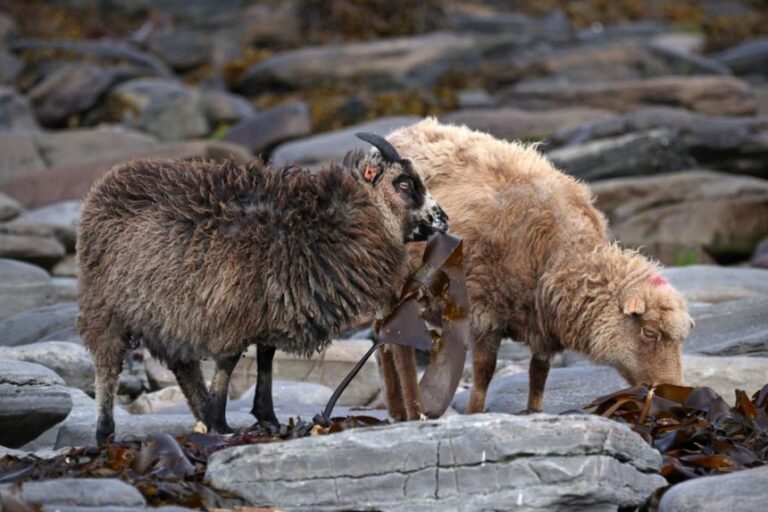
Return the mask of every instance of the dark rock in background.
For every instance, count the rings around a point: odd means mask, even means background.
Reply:
[[[311,123],[307,106],[304,102],[290,102],[262,111],[232,127],[224,134],[223,140],[235,143],[247,148],[255,154],[260,153],[283,141],[309,135],[311,131]]]

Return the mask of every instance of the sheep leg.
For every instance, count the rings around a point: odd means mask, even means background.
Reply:
[[[529,370],[529,385],[528,408],[528,412],[541,412],[543,409],[543,398],[545,386],[550,367],[550,358],[534,354],[531,359]]]
[[[484,412],[488,387],[496,369],[498,351],[501,341],[501,335],[492,333],[478,338],[473,348],[472,356],[473,370],[473,382],[469,400],[465,410],[465,414],[474,414]]]
[[[226,420],[226,409],[230,379],[236,365],[240,358],[240,354],[233,356],[220,358],[216,359],[216,366],[211,385],[211,397],[209,416],[212,420],[212,431],[222,434],[227,434],[235,431],[228,424]]]
[[[256,390],[253,405],[251,412],[255,417],[259,423],[266,423],[272,425],[279,425],[274,409],[272,395],[272,368],[274,356],[276,349],[274,346],[258,344],[257,347],[257,368],[258,372]]]
[[[391,418],[397,421],[405,421],[407,417],[398,371],[392,352],[393,345],[385,345],[379,348],[377,356],[382,377],[384,382],[386,403],[389,414]]]
[[[186,398],[189,406],[198,421],[202,421],[210,431],[212,427],[212,417],[210,408],[211,398],[210,394],[205,384],[199,362],[180,362],[172,362],[169,366],[176,378],[180,387]]]
[[[421,404],[415,351],[412,347],[407,347],[393,344],[392,349],[397,374],[402,393],[401,394],[405,409],[407,421],[420,419],[424,416]]]

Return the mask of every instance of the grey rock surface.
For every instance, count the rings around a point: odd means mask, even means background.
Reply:
[[[12,219],[20,214],[24,210],[20,203],[13,198],[5,194],[0,193],[0,221],[6,221]]]
[[[53,234],[51,230],[45,229],[41,231],[38,227],[14,226],[10,223],[0,225],[0,257],[21,260],[47,267],[53,266],[57,262],[66,254],[66,248]]]
[[[38,229],[50,229],[65,246],[70,253],[74,252],[77,223],[79,219],[83,202],[75,200],[60,202],[35,209],[27,210],[8,224],[15,228]]]
[[[29,481],[22,484],[20,496],[23,501],[35,505],[78,506],[100,507],[107,506],[145,506],[146,502],[140,492],[134,487],[118,479],[98,478],[59,478],[59,479],[36,481]]]
[[[77,298],[77,280],[73,277],[53,277],[52,280],[56,293],[56,298],[57,302],[75,302]]]
[[[55,372],[41,365],[21,361],[0,359],[0,445],[17,448],[32,440],[65,418],[72,408],[72,401],[63,381]]]
[[[659,505],[658,512],[714,512],[727,511],[750,512],[761,512],[765,510],[768,497],[768,491],[765,484],[768,480],[768,466],[735,472],[731,474],[705,477],[680,483],[676,485],[664,494]]]
[[[768,357],[768,296],[763,296],[710,304],[693,304],[689,309],[696,323],[684,346],[684,353],[721,356],[734,355],[743,355]]]
[[[40,340],[49,334],[67,328],[74,327],[78,309],[75,303],[61,303],[56,305],[45,306],[20,312],[12,316],[0,321],[0,346],[15,346],[33,343]]]
[[[725,267],[713,265],[692,265],[688,266],[663,268],[662,273],[676,289],[680,291],[689,302],[708,303],[718,303],[747,298],[756,298],[762,296],[768,296],[768,270],[733,267]]]
[[[738,356],[704,356],[688,354],[684,354],[682,359],[685,384],[689,386],[706,386],[713,389],[729,403],[734,403],[736,389],[745,390],[749,396],[760,389],[768,383],[768,358],[764,357]]]
[[[284,404],[309,405],[324,405],[330,398],[334,389],[324,385],[311,382],[304,382],[280,380],[274,380],[272,386],[274,401]],[[238,399],[248,404],[252,403],[255,392],[255,386],[248,389],[249,390]]]
[[[759,37],[748,41],[715,54],[712,57],[732,70],[735,74],[747,74],[754,73],[765,74],[768,67],[768,37]]]
[[[279,105],[270,109],[266,109],[234,126],[224,135],[224,140],[242,145],[256,154],[264,151],[281,142],[291,139],[305,136],[311,133],[311,124],[308,107],[304,102],[296,101]]]
[[[579,410],[600,396],[628,387],[627,383],[612,367],[593,366],[554,368],[550,370],[544,394],[544,413],[559,413],[571,410]],[[489,387],[485,406],[488,412],[519,413],[527,408],[528,390],[528,372],[493,378]],[[469,391],[458,394],[454,399],[453,408],[460,412],[464,412],[469,396]]]
[[[0,132],[38,132],[40,129],[31,106],[26,98],[10,87],[0,85]],[[4,58],[1,53],[0,55],[0,60]],[[2,62],[0,62],[0,67],[2,67]]]
[[[55,289],[47,272],[41,268],[27,263],[6,259],[0,259],[0,321],[15,314],[31,309],[52,304],[55,300]]]
[[[299,140],[285,143],[277,147],[272,155],[272,163],[276,165],[296,164],[301,165],[317,165],[334,160],[339,162],[348,151],[355,149],[368,150],[371,145],[353,136],[358,132],[369,132],[384,136],[397,129],[418,122],[421,118],[413,116],[399,116],[382,118],[350,127],[316,135]]]
[[[59,341],[47,341],[12,347],[0,346],[0,359],[12,359],[40,364],[55,371],[64,381],[68,386],[76,388],[90,394],[94,393],[95,366],[88,350],[81,344]]]
[[[254,116],[257,112],[255,107],[244,97],[224,91],[216,90],[206,89],[200,91],[202,108],[211,126],[216,127],[222,124],[231,124],[241,122]]]
[[[624,426],[601,418],[578,415],[557,417],[546,415],[524,416],[488,415],[456,416],[436,421],[403,423],[389,426],[302,439],[274,445],[256,445],[223,450],[210,457],[206,480],[216,487],[236,493],[252,505],[274,506],[284,510],[302,510],[375,509],[384,511],[510,509],[533,511],[612,510],[641,503],[653,489],[665,485],[664,479],[655,473],[660,465],[660,455]]]

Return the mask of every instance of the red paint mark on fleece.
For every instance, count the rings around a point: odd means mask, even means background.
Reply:
[[[655,275],[648,279],[652,285],[657,287],[667,285],[668,281],[662,276],[658,275]]]

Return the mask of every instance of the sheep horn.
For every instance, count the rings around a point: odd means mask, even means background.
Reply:
[[[356,137],[371,144],[379,150],[384,160],[392,163],[396,163],[402,160],[396,149],[384,138],[376,134],[365,132],[355,133]]]

